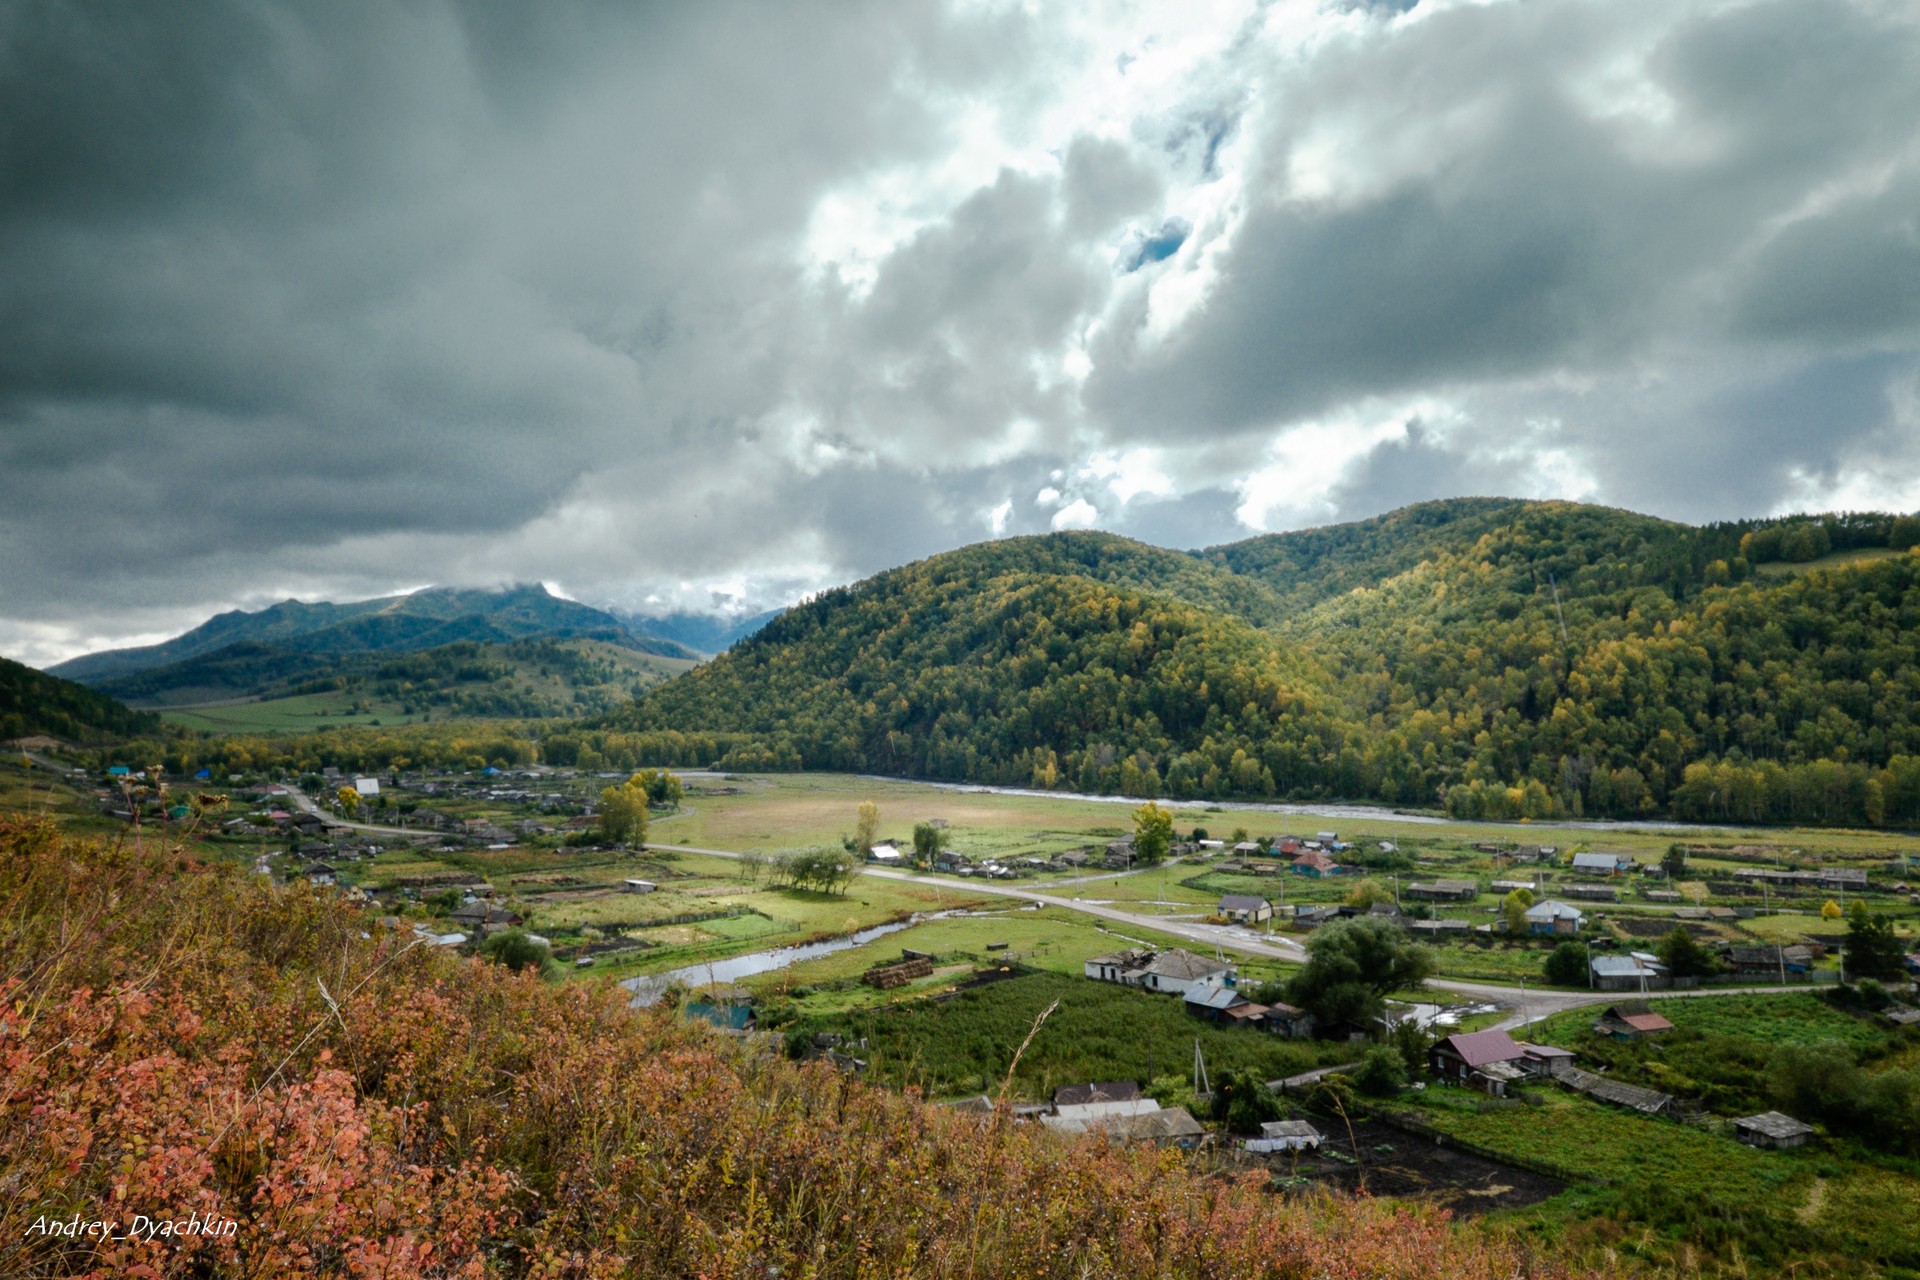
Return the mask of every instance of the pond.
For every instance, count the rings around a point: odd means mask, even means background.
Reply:
[[[1387,1016],[1397,1022],[1411,1019],[1421,1029],[1431,1031],[1448,1031],[1459,1028],[1463,1019],[1471,1016],[1498,1011],[1499,1006],[1488,1003],[1460,1005],[1442,1005],[1433,1003],[1389,1001],[1387,1005]]]

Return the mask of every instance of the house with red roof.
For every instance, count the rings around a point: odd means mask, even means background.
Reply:
[[[1630,1002],[1609,1006],[1593,1024],[1593,1031],[1620,1041],[1633,1041],[1660,1034],[1673,1029],[1673,1024],[1663,1016],[1652,1012],[1646,1002]]]

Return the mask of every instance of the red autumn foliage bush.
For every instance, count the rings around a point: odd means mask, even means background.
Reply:
[[[0,1276],[698,1277],[1137,1277],[1155,1280],[1331,1280],[1561,1276],[1517,1242],[1452,1224],[1441,1214],[1329,1197],[1276,1198],[1252,1179],[1208,1175],[1177,1154],[1070,1143],[1002,1119],[971,1119],[626,1007],[617,988],[558,986],[365,931],[363,916],[323,890],[279,888],[169,853],[69,839],[42,822],[0,822]],[[194,1213],[215,1232],[109,1239],[35,1231],[36,1222],[179,1222]]]

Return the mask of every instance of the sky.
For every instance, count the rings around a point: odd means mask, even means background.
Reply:
[[[1904,0],[1320,0],[1028,3],[916,0],[487,3],[435,0],[116,4],[23,0],[0,8],[0,654],[36,664],[181,632],[217,611],[289,598],[350,600],[424,586],[542,581],[572,598],[639,611],[750,612],[986,537],[1088,527],[1186,548],[1366,516],[1425,499],[1483,493],[1599,502],[1692,522],[1834,508],[1913,510],[1920,500],[1920,9]]]

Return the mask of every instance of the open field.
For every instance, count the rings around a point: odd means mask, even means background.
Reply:
[[[920,1000],[802,1021],[805,1030],[832,1030],[867,1043],[868,1076],[896,1086],[916,1085],[935,1097],[997,1092],[1017,1050],[1041,1013],[1058,1001],[1020,1059],[1010,1097],[1047,1099],[1056,1087],[1081,1081],[1190,1077],[1196,1040],[1213,1075],[1248,1066],[1270,1079],[1350,1059],[1351,1046],[1284,1039],[1252,1031],[1214,1028],[1187,1015],[1180,999],[1052,973],[1036,972],[967,990],[944,1000]]]
[[[690,797],[691,812],[655,821],[654,840],[734,850],[791,848],[836,843],[853,830],[856,807],[872,799],[880,810],[880,836],[907,845],[915,822],[945,819],[954,851],[974,855],[1012,856],[1077,847],[1128,833],[1137,799],[1097,800],[1048,795],[1015,795],[849,775],[800,773],[756,775],[733,780],[738,793]],[[1843,863],[1920,851],[1920,838],[1910,833],[1820,828],[1678,828],[1655,823],[1585,827],[1542,823],[1435,820],[1410,821],[1350,807],[1338,817],[1277,813],[1228,802],[1173,808],[1176,831],[1183,836],[1196,825],[1222,839],[1241,827],[1254,836],[1333,829],[1356,847],[1392,840],[1411,856],[1413,865],[1400,879],[1447,875],[1456,870],[1492,870],[1492,859],[1470,848],[1480,841],[1555,845],[1562,854],[1587,849],[1628,852],[1643,864],[1656,864],[1675,841],[1728,850],[1755,848]],[[1520,865],[1509,870],[1523,879],[1539,873],[1539,869]],[[1749,860],[1728,859],[1726,867],[1753,865]]]
[[[750,988],[790,1003],[789,1015],[799,1017],[890,1004],[945,990],[982,967],[1012,964],[1083,980],[1085,961],[1095,956],[1136,946],[1167,948],[1194,945],[1152,930],[1124,927],[1061,908],[1033,908],[994,902],[984,911],[923,921],[908,929],[838,953],[745,981]],[[859,976],[869,968],[898,960],[904,948],[935,955],[936,974],[903,987],[883,991],[858,983]],[[1243,985],[1280,977],[1286,968],[1278,962],[1234,958]]]
[[[1708,1129],[1642,1116],[1548,1087],[1533,1090],[1541,1105],[1482,1111],[1477,1094],[1433,1086],[1402,1108],[1431,1128],[1491,1152],[1561,1170],[1576,1186],[1558,1197],[1501,1216],[1545,1244],[1563,1238],[1606,1243],[1624,1256],[1669,1265],[1692,1257],[1743,1258],[1771,1272],[1794,1261],[1820,1276],[1910,1277],[1920,1265],[1920,1232],[1911,1213],[1920,1185],[1912,1171],[1867,1162],[1849,1149],[1829,1150],[1822,1143],[1792,1151],[1759,1151]],[[1623,1216],[1633,1221],[1622,1229],[1614,1224]]]
[[[218,734],[283,733],[352,726],[394,726],[419,723],[429,718],[424,714],[406,715],[398,703],[373,703],[369,711],[355,712],[353,706],[362,699],[350,692],[328,692],[254,701],[164,707],[158,709],[165,720],[189,729]]]
[[[1814,571],[1837,568],[1852,564],[1860,564],[1902,556],[1906,551],[1883,547],[1867,547],[1838,551],[1804,562],[1773,561],[1755,566],[1756,575],[1767,578],[1786,578]]]
[[[1763,995],[1709,994],[1660,1000],[1657,1011],[1674,1024],[1676,1033],[1706,1036],[1736,1036],[1770,1045],[1844,1042],[1859,1049],[1883,1040],[1887,1034],[1867,1019],[1837,1010],[1812,991]],[[1597,1009],[1583,1009],[1555,1015],[1535,1024],[1528,1036],[1544,1044],[1571,1045],[1591,1025]]]

